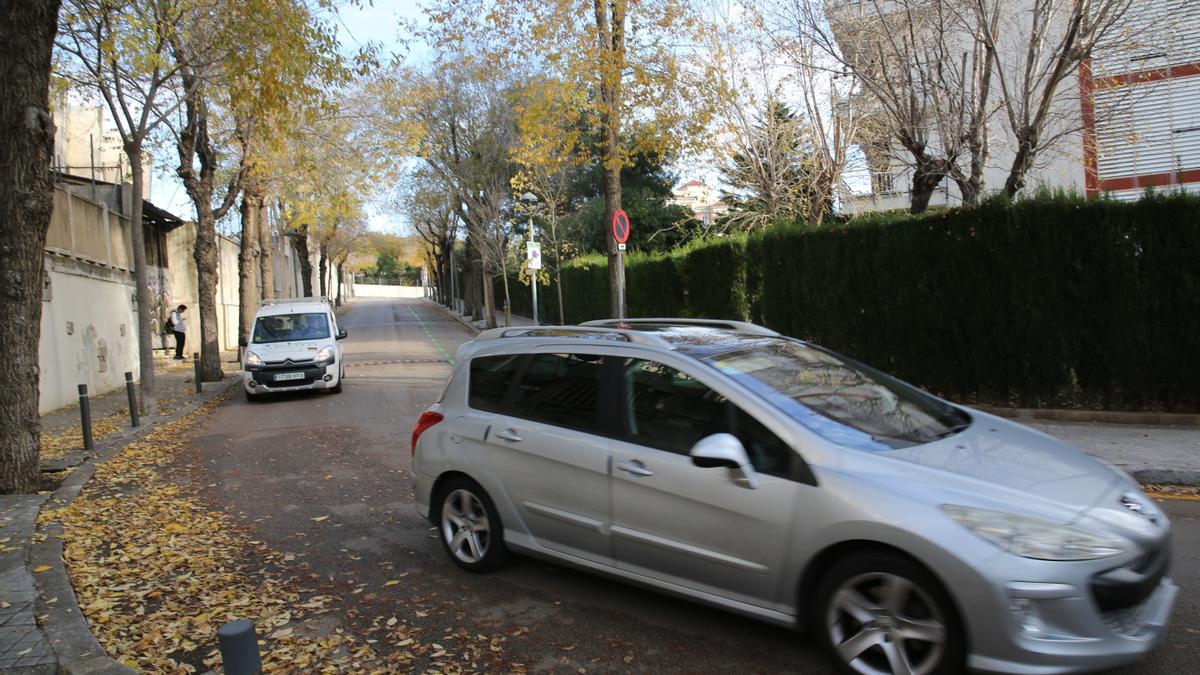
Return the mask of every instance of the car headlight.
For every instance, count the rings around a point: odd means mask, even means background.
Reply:
[[[332,364],[335,358],[335,351],[333,346],[328,346],[321,348],[317,355],[317,362],[324,362]]]
[[[246,351],[245,356],[247,366],[248,365],[262,365],[262,360],[255,352],[251,351]]]
[[[1010,553],[1033,559],[1062,561],[1098,559],[1118,555],[1128,550],[1128,543],[1116,538],[1099,536],[1073,527],[1056,524],[1036,518],[992,510],[953,505],[942,505],[942,510],[953,519],[971,531]]]

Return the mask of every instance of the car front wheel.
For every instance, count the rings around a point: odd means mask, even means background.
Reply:
[[[822,579],[817,590],[813,625],[819,627],[821,641],[842,672],[864,675],[940,675],[965,671],[965,638],[955,608],[939,582],[919,564],[903,556],[887,551],[863,551],[839,560]]]
[[[509,554],[503,540],[503,530],[495,508],[485,491],[474,481],[464,478],[457,478],[448,483],[441,492],[442,496],[437,520],[443,545],[454,562],[465,570],[478,573],[492,570],[506,562]]]

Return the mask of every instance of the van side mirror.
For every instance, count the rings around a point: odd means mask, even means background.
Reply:
[[[248,346],[248,342],[246,337],[244,336],[240,336],[238,340],[238,342],[239,346],[244,347]]]
[[[344,329],[339,329],[339,330],[336,336],[336,340],[345,340],[348,336],[348,332]]]
[[[734,469],[740,472],[746,486],[751,489],[757,489],[759,485],[758,477],[750,463],[744,447],[738,438],[729,433],[718,433],[703,438],[694,445],[689,454],[695,465],[704,468],[726,467]]]

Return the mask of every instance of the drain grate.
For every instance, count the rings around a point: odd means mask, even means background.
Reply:
[[[347,362],[345,367],[349,368],[369,366],[396,365],[407,364],[446,364],[449,362],[444,359],[398,359],[394,360],[365,361],[357,362]]]

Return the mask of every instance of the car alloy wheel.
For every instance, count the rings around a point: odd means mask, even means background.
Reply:
[[[491,533],[488,512],[481,499],[469,490],[459,488],[448,493],[441,508],[441,532],[448,549],[459,561],[472,565],[481,563],[487,555],[491,540]]]
[[[867,675],[928,675],[939,668],[946,650],[947,636],[946,620],[936,601],[916,583],[900,575],[888,572],[873,572],[856,575],[843,581],[830,598],[825,613],[825,628],[828,639],[841,661],[853,671]]]

